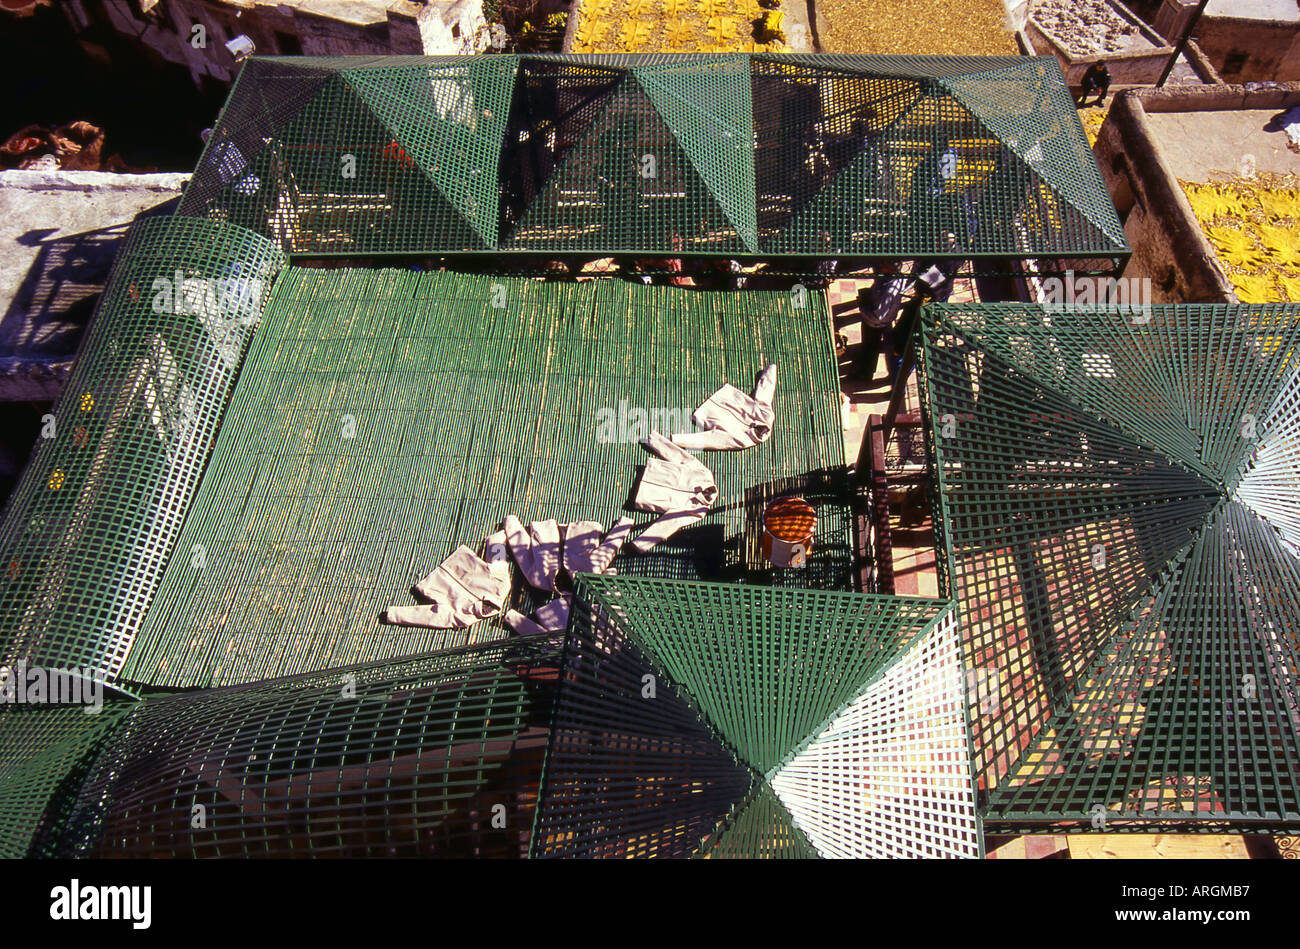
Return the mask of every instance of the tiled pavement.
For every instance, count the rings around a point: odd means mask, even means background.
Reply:
[[[826,290],[833,329],[846,342],[846,350],[839,358],[842,399],[842,422],[847,463],[855,464],[869,415],[883,415],[887,409],[891,393],[883,354],[879,357],[869,378],[860,368],[861,326],[857,300],[859,291],[870,288],[872,279],[836,279]],[[938,595],[931,532],[927,523],[915,528],[902,528],[896,509],[891,514],[894,544],[895,591],[901,594]],[[977,302],[973,280],[959,278],[949,302]],[[909,383],[903,412],[916,412],[919,406],[914,377]]]

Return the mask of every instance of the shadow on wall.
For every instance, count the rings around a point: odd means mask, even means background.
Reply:
[[[120,243],[133,221],[73,234],[58,235],[58,227],[32,228],[16,238],[19,245],[38,248],[36,256],[0,320],[0,500],[6,500],[25,464],[33,441],[39,435],[41,420],[60,392],[70,372],[82,338],[101,295]],[[180,199],[174,198],[141,212],[136,218],[173,213]]]
[[[16,239],[20,245],[39,248],[37,255],[0,321],[0,401],[50,401],[58,395],[95,306],[101,294],[120,243],[133,220],[83,232],[56,236],[58,227],[30,229]],[[136,219],[173,212],[178,202],[177,197],[142,212]]]

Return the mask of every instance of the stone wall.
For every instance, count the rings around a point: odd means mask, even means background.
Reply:
[[[82,334],[105,283],[120,242],[131,222],[141,213],[167,213],[189,179],[187,174],[118,174],[94,171],[68,171],[0,170],[0,401],[49,401],[57,397],[70,372]],[[0,435],[0,457],[4,440]]]
[[[151,54],[187,68],[196,85],[207,79],[223,83],[232,82],[239,66],[224,44],[241,33],[254,41],[258,55],[345,55],[420,54],[425,51],[416,14],[423,12],[418,4],[397,2],[381,16],[367,22],[307,12],[283,3],[239,7],[214,0],[161,0],[146,13],[132,0],[66,0],[65,12],[78,31],[105,24],[118,33],[136,41]],[[467,0],[445,0],[423,10],[465,4]],[[203,26],[202,45],[196,45],[195,25]]]
[[[1161,90],[1132,90],[1119,95],[1112,105],[1094,147],[1100,169],[1122,220],[1133,253],[1123,276],[1151,279],[1154,302],[1237,302],[1230,279],[1203,233],[1183,190],[1163,160],[1147,116],[1150,112],[1188,112],[1238,109],[1281,110],[1300,103],[1300,83],[1293,83],[1257,91],[1238,85],[1177,87]]]
[[[1212,17],[1203,19],[1194,32],[1199,45],[1227,82],[1293,81],[1300,80],[1300,20],[1289,22]]]
[[[423,52],[428,55],[453,55],[481,53],[490,46],[489,25],[484,14],[482,0],[433,0],[417,17]]]
[[[1300,80],[1300,11],[1290,20],[1203,15],[1193,31],[1197,43],[1226,82],[1292,81]],[[1197,9],[1198,0],[1163,0],[1152,24],[1156,31],[1171,42],[1177,42]]]

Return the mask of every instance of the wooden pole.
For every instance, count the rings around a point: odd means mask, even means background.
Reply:
[[[1171,73],[1178,59],[1183,53],[1187,44],[1191,39],[1192,33],[1207,5],[1210,0],[1200,0],[1198,7],[1192,16],[1177,45],[1165,66],[1156,84],[1156,88],[1161,88]]]

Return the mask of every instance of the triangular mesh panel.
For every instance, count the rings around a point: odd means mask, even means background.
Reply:
[[[788,223],[772,212],[762,218],[781,228],[766,238],[765,248],[785,253],[820,245],[826,254],[923,255],[1003,252],[1013,256],[1019,241],[1053,252],[1089,246],[1104,254],[1117,238],[1103,231],[1055,189],[1055,180],[1079,176],[1073,165],[1050,178],[1043,172],[1058,165],[1052,152],[1039,145],[1028,150],[1032,163],[1007,144],[1005,128],[994,131],[959,95],[939,83],[858,76],[831,77],[813,85],[799,75],[786,82],[808,100],[800,106],[787,97],[782,106],[802,117],[803,133],[775,130],[774,142],[785,141],[784,176],[764,162],[759,167],[773,176],[773,188],[759,188],[762,195],[790,189],[792,180],[794,190],[808,192],[801,207],[796,195]],[[1091,155],[1081,134],[1080,142],[1068,141]],[[765,206],[776,212],[781,201],[770,201]],[[1106,194],[1097,175],[1096,193]],[[1108,197],[1100,201],[1115,215]],[[1087,188],[1075,183],[1071,194]],[[811,151],[807,143],[810,138],[818,143]],[[1055,129],[1067,128],[1057,119]]]
[[[851,243],[853,232],[875,225],[876,230],[892,229],[897,207],[879,148],[880,136],[925,93],[923,81],[838,72],[830,68],[757,60],[752,64],[753,108],[755,117],[758,218],[764,249],[786,251],[810,247],[828,252]]]
[[[1236,497],[1275,527],[1291,550],[1300,557],[1300,494],[1296,490],[1295,472],[1300,471],[1300,367],[1292,372],[1285,387],[1279,390],[1268,413],[1259,419],[1259,438],[1252,460],[1237,484]]]
[[[1058,67],[1039,58],[801,56],[657,54],[616,56],[548,55],[257,60],[246,66],[181,205],[184,214],[214,216],[251,227],[300,254],[551,252],[783,256],[812,259],[857,254],[871,256],[1124,257],[1129,250]],[[348,155],[356,165],[348,178],[338,170]]]
[[[1052,57],[1038,57],[1029,65],[944,78],[940,82],[1003,143],[1039,176],[1063,202],[1101,233],[1095,238],[1102,247],[1108,242],[1125,243],[1124,232],[1112,201],[1100,199],[1107,191],[1067,86],[1060,80],[1060,66]]]
[[[746,802],[740,805],[735,816],[729,820],[723,830],[706,845],[700,856],[712,859],[803,859],[818,858],[818,852],[794,822],[792,816],[768,784],[762,783]]]
[[[254,58],[246,61],[206,145],[189,186],[184,193],[178,214],[206,217],[217,209],[216,198],[234,175],[243,175],[241,164],[246,158],[259,152],[316,97],[332,77],[333,71],[327,59],[309,58],[291,60]],[[269,236],[269,230],[256,226],[252,228]]]
[[[483,247],[496,244],[499,208],[497,190],[499,149],[508,115],[515,63],[506,57],[458,57],[450,63],[436,62],[423,66],[401,66],[361,69],[344,73],[345,80],[390,130],[398,143],[467,221],[471,222]]]
[[[964,685],[955,620],[950,612],[913,643],[907,652],[841,712],[807,746],[774,774],[770,784],[821,855],[844,858],[881,857],[925,858],[970,856],[979,848],[963,705]]]
[[[437,159],[425,166],[415,159],[395,132],[350,85],[343,74],[332,76],[301,111],[277,130],[258,151],[248,154],[230,148],[223,152],[222,187],[208,205],[209,214],[260,232],[270,231],[289,252],[375,253],[416,246],[461,250],[489,246],[462,212],[436,185]],[[432,106],[418,117],[423,138],[430,137],[436,110]],[[442,162],[464,160],[463,148],[446,145]],[[466,205],[472,195],[452,189]],[[475,214],[495,214],[495,208],[484,207]],[[374,85],[357,84],[373,95]],[[403,128],[403,132],[415,136],[415,129]]]
[[[746,251],[745,241],[645,90],[631,71],[605,98],[578,138],[564,152],[538,194],[523,213],[516,228],[502,239],[505,246],[526,249],[636,251],[644,248],[673,247],[685,250]]]
[[[650,98],[698,174],[739,235],[747,251],[756,251],[758,244],[755,215],[755,196],[751,185],[755,179],[754,127],[751,106],[749,69],[744,58],[730,57],[718,59],[705,59],[667,66],[639,68],[634,72],[638,83]]]
[[[566,651],[565,672],[533,849],[546,855],[782,855],[810,847],[823,856],[864,856],[904,851],[933,857],[978,854],[972,786],[965,760],[965,727],[955,631],[948,606],[940,601],[726,584],[583,576],[579,583]],[[942,770],[943,797],[929,822],[931,800],[923,793],[906,801],[895,796],[902,786],[919,789],[930,782],[930,768]],[[888,788],[878,799],[834,790],[845,781],[874,776]],[[681,768],[703,760],[693,791]],[[895,811],[899,803],[912,811],[905,832]],[[734,762],[734,779],[723,781],[728,761]],[[662,761],[642,749],[664,750]],[[679,745],[691,754],[668,754]],[[603,789],[595,801],[588,789]]]
[[[570,151],[585,135],[625,76],[625,71],[601,65],[526,59],[519,63],[510,109],[501,161],[502,177],[501,219],[499,233],[503,238],[510,234],[547,186],[556,170],[566,159]]]
[[[1215,512],[1193,545],[1182,552],[1138,620],[1124,626],[1089,678],[1075,686],[1067,709],[1054,715],[1018,766],[990,797],[990,810],[1003,820],[1049,813],[1109,829],[1139,828],[1149,822],[1209,829],[1294,820],[1300,796],[1300,707],[1297,703],[1297,617],[1300,613],[1300,563],[1283,550],[1270,526],[1231,502]]]
[[[563,700],[557,707],[545,776],[545,787],[534,832],[534,856],[609,857],[682,857],[694,855],[759,778],[718,739],[674,684],[655,675],[642,650],[613,619],[603,605],[580,595],[575,601],[564,661]]]

